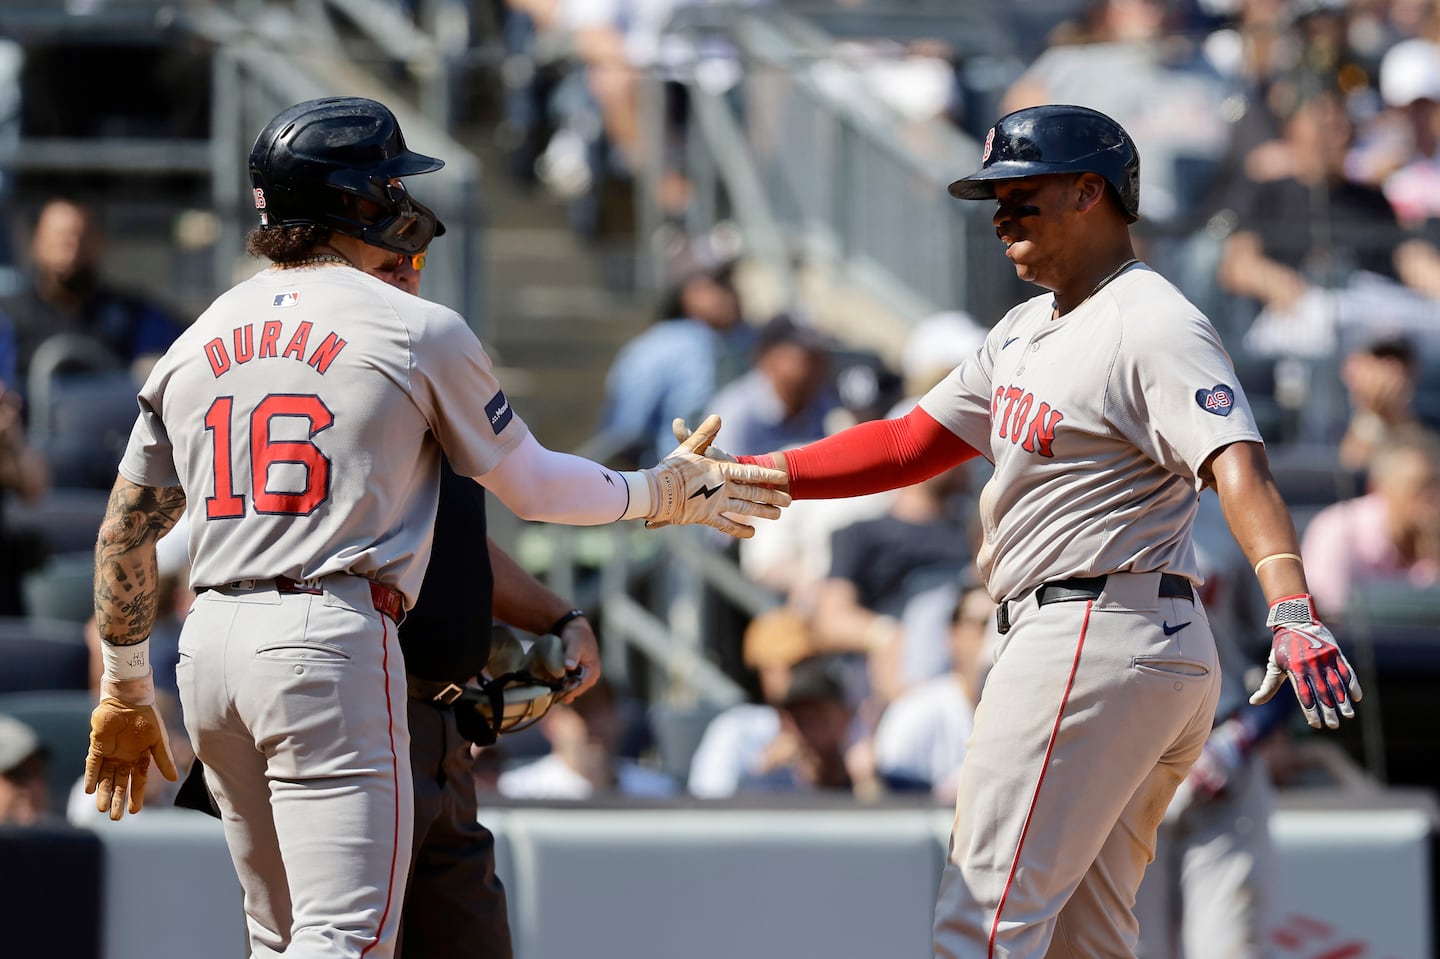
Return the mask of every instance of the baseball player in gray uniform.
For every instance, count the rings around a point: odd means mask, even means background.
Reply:
[[[742,537],[754,531],[737,517],[778,516],[784,474],[699,457],[692,442],[649,470],[623,473],[540,446],[502,392],[483,349],[460,316],[366,274],[424,249],[444,228],[399,179],[440,169],[442,162],[408,150],[391,111],[362,98],[328,98],[289,107],[260,132],[249,161],[260,224],[249,247],[273,265],[221,295],[158,362],[139,395],[139,412],[97,542],[95,601],[106,666],[86,766],[86,787],[115,820],[141,807],[150,758],[169,779],[176,775],[155,706],[146,639],[155,613],[155,542],[188,506],[192,585],[199,594],[183,630],[177,674],[186,728],[208,775],[242,887],[252,956],[382,958],[392,956],[414,827],[404,668],[395,627],[416,596],[430,551],[442,448],[458,473],[475,478],[522,518],[583,525],[640,517],[661,522],[703,522]]]
[[[987,135],[980,171],[950,186],[956,198],[995,200],[993,223],[1019,276],[1047,290],[1003,316],[981,347],[901,418],[861,424],[796,450],[739,459],[787,470],[791,495],[806,498],[856,495],[914,483],[983,451],[995,468],[979,502],[985,539],[976,560],[996,601],[1003,640],[978,708],[959,779],[956,820],[936,907],[934,955],[951,959],[1134,956],[1137,933],[1132,904],[1168,802],[1207,740],[1220,691],[1216,648],[1195,587],[1201,582],[1191,538],[1198,489],[1211,485],[1269,603],[1274,648],[1257,700],[1269,699],[1288,675],[1311,724],[1337,726],[1361,694],[1351,668],[1313,612],[1290,517],[1269,473],[1264,448],[1229,359],[1210,323],[1175,288],[1135,258],[1128,227],[1138,216],[1139,157],[1130,136],[1109,117],[1077,106],[1042,106],[1007,115]]]

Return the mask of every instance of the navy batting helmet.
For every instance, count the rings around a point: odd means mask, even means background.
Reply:
[[[260,132],[248,160],[256,207],[264,226],[318,224],[393,252],[412,255],[425,249],[434,237],[444,233],[444,227],[432,211],[412,198],[396,178],[433,172],[445,166],[441,160],[408,150],[394,114],[381,103],[360,97],[334,97],[301,102],[280,113]],[[346,196],[368,201],[380,212],[346,200]]]
[[[980,170],[951,184],[948,192],[960,199],[995,199],[994,181],[1050,174],[1091,172],[1102,176],[1116,193],[1129,223],[1138,220],[1139,194],[1139,153],[1131,137],[1116,121],[1097,111],[1076,105],[1045,105],[1015,111],[1000,119],[986,136]]]

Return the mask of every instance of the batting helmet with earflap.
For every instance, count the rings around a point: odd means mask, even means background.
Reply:
[[[1085,107],[1061,104],[1039,106],[1015,111],[1000,119],[986,135],[980,170],[949,185],[950,194],[961,199],[995,199],[995,181],[1051,174],[1091,172],[1102,176],[1113,189],[1130,223],[1138,220],[1140,159],[1134,140],[1116,121],[1100,112]]]
[[[444,229],[434,212],[412,198],[397,178],[433,172],[444,167],[443,161],[408,150],[394,114],[380,102],[358,97],[334,97],[301,102],[280,113],[260,132],[249,157],[249,171],[262,226],[317,224],[399,254],[421,253]]]

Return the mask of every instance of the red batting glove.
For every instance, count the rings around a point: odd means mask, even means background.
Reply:
[[[1278,689],[1284,677],[1288,676],[1310,725],[1319,729],[1322,723],[1332,729],[1339,728],[1339,714],[1347,718],[1354,718],[1353,703],[1361,700],[1362,692],[1355,673],[1338,646],[1331,632],[1316,619],[1312,597],[1305,593],[1278,599],[1270,608],[1266,624],[1273,630],[1273,642],[1264,680],[1249,701],[1255,706],[1268,701]]]

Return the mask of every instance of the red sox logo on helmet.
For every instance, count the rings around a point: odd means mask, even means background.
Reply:
[[[253,189],[255,206],[257,210],[264,210],[266,207],[266,202],[263,189],[257,187]]]
[[[995,134],[995,130],[992,126],[988,132],[984,144],[981,161],[983,164],[989,161],[992,151]]]

